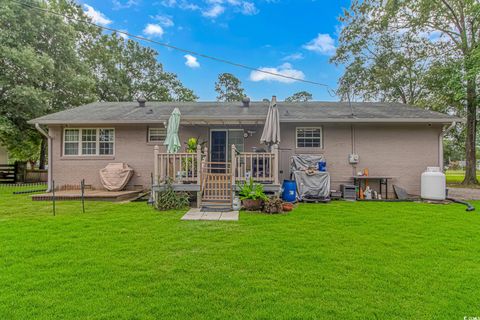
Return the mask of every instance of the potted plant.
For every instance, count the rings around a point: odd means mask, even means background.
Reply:
[[[263,189],[263,185],[259,183],[255,183],[251,177],[247,183],[247,181],[239,184],[239,195],[243,205],[246,210],[251,211],[256,211],[262,208],[263,201],[269,200],[265,194]]]
[[[286,203],[283,203],[282,208],[283,211],[288,212],[293,210],[293,204],[288,202],[284,202]]]
[[[203,148],[206,143],[206,141],[200,141],[200,138],[190,137],[185,143],[184,141],[185,147],[185,151],[188,153],[195,153],[197,152],[197,148],[199,145]],[[193,165],[193,161],[192,158],[187,158],[183,159],[183,167],[188,168],[188,172],[186,172],[187,177],[192,177],[197,169],[196,165]]]

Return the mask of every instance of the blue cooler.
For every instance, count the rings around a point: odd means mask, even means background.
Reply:
[[[296,198],[296,182],[293,180],[284,180],[283,185],[283,187],[282,200],[286,202],[295,202]]]
[[[318,162],[318,170],[322,172],[325,172],[326,170],[326,165],[327,165],[325,160],[322,160]]]

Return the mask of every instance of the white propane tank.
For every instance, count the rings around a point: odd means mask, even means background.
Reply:
[[[421,198],[425,199],[434,200],[446,200],[446,179],[445,174],[441,171],[439,167],[427,167],[427,169],[421,176]]]

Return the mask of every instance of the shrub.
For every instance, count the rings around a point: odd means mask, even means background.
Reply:
[[[182,209],[189,206],[190,202],[189,201],[189,194],[186,192],[180,192],[174,191],[173,186],[172,188],[171,182],[168,182],[164,191],[157,192],[157,197],[155,205],[156,209],[163,211],[169,210],[173,210]]]
[[[241,200],[245,200],[249,199],[254,200],[258,200],[258,199],[266,201],[268,198],[265,194],[263,189],[263,185],[259,183],[255,183],[252,178],[247,182],[239,183],[239,195]]]
[[[283,202],[280,198],[276,197],[274,197],[265,201],[263,207],[262,211],[266,213],[279,213],[283,212]]]

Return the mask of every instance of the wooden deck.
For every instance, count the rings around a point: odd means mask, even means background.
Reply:
[[[112,191],[98,190],[85,190],[84,196],[85,200],[94,201],[109,201],[113,202],[126,201],[131,200],[137,197],[143,190]],[[55,192],[55,196],[56,200],[60,201],[69,200],[81,200],[81,194],[80,190],[62,190]],[[42,194],[33,195],[32,198],[33,201],[52,201],[53,196],[51,192]]]

